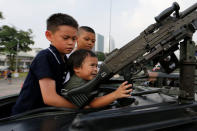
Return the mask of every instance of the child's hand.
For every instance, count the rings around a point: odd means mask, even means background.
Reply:
[[[120,98],[124,98],[129,97],[131,92],[132,92],[132,89],[127,89],[133,85],[131,84],[129,84],[127,85],[128,82],[126,81],[120,85],[116,91],[114,91],[115,97],[116,99]]]

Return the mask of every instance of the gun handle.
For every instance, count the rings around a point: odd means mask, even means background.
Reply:
[[[169,16],[175,11],[176,11],[177,16],[178,14],[178,12],[180,8],[178,3],[176,2],[174,2],[171,7],[170,7],[166,9],[157,16],[155,18],[156,22],[160,23],[160,22]]]

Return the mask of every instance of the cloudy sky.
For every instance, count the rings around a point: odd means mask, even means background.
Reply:
[[[27,30],[32,28],[35,44],[33,47],[47,48],[49,46],[49,42],[46,39],[44,33],[46,29],[46,20],[51,14],[56,13],[66,13],[74,17],[78,21],[79,25],[86,25],[94,28],[96,32],[101,34],[105,36],[106,39],[109,35],[110,26],[110,0],[0,0],[0,10],[5,18],[5,19],[0,21],[0,25],[7,25],[14,26],[18,29]],[[114,39],[116,48],[119,48],[123,46],[128,42],[138,36],[140,32],[144,30],[148,26],[153,23],[155,23],[154,18],[156,16],[167,7],[171,6],[174,0],[112,0],[111,17],[111,35]],[[196,0],[176,0],[179,4],[182,11],[196,2]],[[194,34],[194,40],[197,41],[197,33]]]

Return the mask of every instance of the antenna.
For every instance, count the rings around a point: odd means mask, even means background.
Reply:
[[[110,51],[111,39],[110,35],[111,37],[111,16],[112,4],[112,0],[110,0],[110,14],[109,18],[110,16],[109,21],[109,53]]]

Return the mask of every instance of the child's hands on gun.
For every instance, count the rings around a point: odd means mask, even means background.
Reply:
[[[127,89],[133,86],[131,85],[133,84],[126,84],[129,82],[126,81],[122,83],[116,90],[117,91],[114,91],[115,98],[117,99],[122,98],[126,98],[132,95],[129,94],[132,92],[132,89]]]

